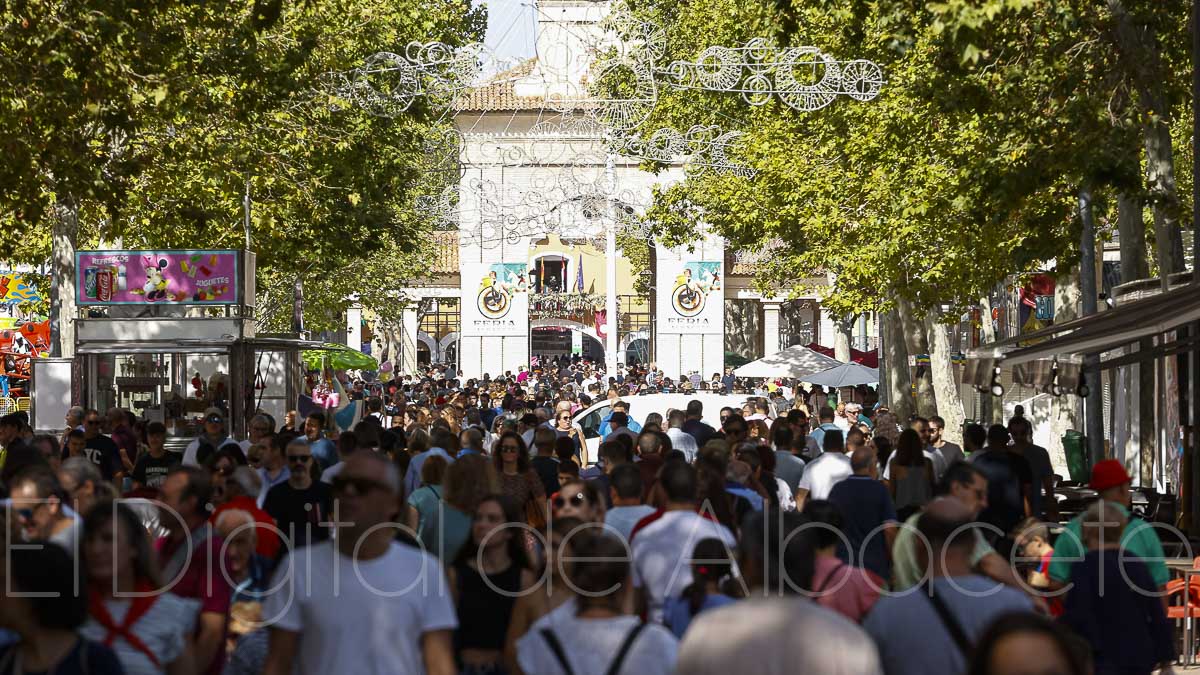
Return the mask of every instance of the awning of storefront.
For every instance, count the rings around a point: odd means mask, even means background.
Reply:
[[[1111,310],[1069,321],[1017,337],[981,346],[969,352],[967,369],[964,379],[978,386],[985,386],[992,376],[992,368],[998,365],[1015,366],[1041,360],[1077,363],[1080,356],[1091,354],[1104,354],[1147,338],[1163,334],[1200,319],[1200,284],[1191,283],[1154,296],[1123,303]],[[1131,355],[1112,354],[1101,362],[1101,368],[1109,368],[1193,349],[1199,340],[1194,336],[1175,341],[1160,341],[1151,348]]]

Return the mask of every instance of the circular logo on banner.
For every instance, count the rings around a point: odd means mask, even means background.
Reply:
[[[489,319],[498,319],[504,317],[509,311],[511,307],[510,297],[506,290],[495,286],[488,286],[480,290],[477,299],[477,306],[480,314]]]
[[[721,289],[720,261],[695,261],[686,263],[675,278],[674,287],[671,294],[671,306],[678,315],[685,318],[695,317],[704,311],[707,294]]]
[[[693,317],[703,312],[705,301],[704,293],[687,285],[682,285],[675,288],[672,294],[671,301],[672,306],[675,312],[681,316],[686,317]]]

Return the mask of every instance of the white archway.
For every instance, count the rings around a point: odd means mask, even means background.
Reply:
[[[439,345],[440,351],[444,352],[448,347],[459,339],[459,332],[455,331],[450,333],[449,333],[440,340]]]
[[[437,341],[433,339],[433,337],[423,331],[418,330],[416,336],[418,341],[426,345],[430,353],[432,359],[436,361],[440,359],[441,350]]]

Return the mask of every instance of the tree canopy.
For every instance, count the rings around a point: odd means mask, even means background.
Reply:
[[[661,192],[648,215],[666,240],[685,240],[699,218],[711,224],[736,248],[753,249],[776,237],[786,244],[763,270],[761,283],[790,290],[798,280],[828,272],[836,283],[824,303],[837,314],[876,309],[899,294],[920,306],[973,303],[1006,275],[1031,269],[1051,259],[1067,263],[1078,254],[1077,192],[1081,185],[1144,193],[1140,155],[1144,117],[1138,109],[1139,89],[1114,46],[1116,23],[1112,9],[1087,3],[1040,0],[958,0],[933,4],[915,0],[831,0],[688,3],[639,0],[632,11],[664,28],[668,53],[660,61],[694,60],[709,45],[739,46],[752,38],[767,37],[779,48],[810,45],[841,60],[870,59],[881,65],[886,80],[877,99],[863,103],[841,95],[822,111],[797,112],[775,97],[762,106],[749,106],[737,94],[661,88],[659,105],[638,131],[647,135],[657,128],[710,124],[746,132],[737,154],[756,173],[751,177],[705,172]],[[1163,78],[1171,110],[1161,113],[1166,120],[1178,119],[1186,73],[1186,27],[1162,25]],[[1130,8],[1139,27],[1187,14],[1182,2],[1174,1]],[[795,73],[803,84],[820,78],[820,71]]]
[[[299,275],[314,282],[305,289],[307,324],[318,328],[340,324],[340,310],[367,277],[382,292],[375,296],[382,305],[406,279],[418,274],[429,227],[413,208],[419,185],[452,178],[423,172],[426,147],[445,125],[434,110],[420,102],[400,117],[374,116],[338,95],[330,85],[330,75],[361,65],[364,58],[378,51],[401,51],[409,41],[461,44],[481,37],[484,14],[463,1],[377,3],[360,0],[283,3],[276,1],[213,3],[155,1],[54,3],[35,0],[5,5],[0,53],[0,129],[9,159],[0,169],[0,219],[21,237],[4,242],[0,256],[39,262],[47,258],[54,206],[70,199],[78,206],[80,246],[118,242],[125,247],[240,248],[244,240],[243,197],[248,187],[252,202],[250,230],[261,273],[260,289],[277,294]],[[288,311],[262,318],[270,328],[286,328]]]

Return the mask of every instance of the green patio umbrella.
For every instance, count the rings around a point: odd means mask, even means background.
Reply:
[[[726,367],[732,367],[736,368],[751,362],[754,360],[734,352],[726,351],[724,354],[724,363]]]
[[[342,345],[326,344],[326,349],[305,350],[302,354],[302,358],[306,367],[311,370],[320,370],[323,365],[337,370],[378,370],[379,366],[377,360],[371,356]]]

